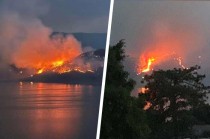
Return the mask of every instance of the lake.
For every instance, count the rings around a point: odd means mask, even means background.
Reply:
[[[98,113],[100,98],[101,86],[81,85],[52,84],[45,83],[21,83],[0,83],[0,139],[92,139],[96,138],[96,134],[98,117]]]

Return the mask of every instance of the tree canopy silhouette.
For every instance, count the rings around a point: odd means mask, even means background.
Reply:
[[[151,105],[147,110],[147,115],[149,118],[149,124],[152,131],[151,138],[167,139],[170,138],[180,138],[189,137],[191,134],[193,125],[197,124],[198,118],[198,113],[196,117],[195,111],[198,111],[200,107],[204,108],[203,106],[210,106],[206,102],[207,98],[207,94],[209,94],[209,87],[204,85],[202,82],[206,75],[201,75],[196,71],[200,69],[200,66],[195,66],[188,69],[178,69],[153,71],[151,75],[145,75],[142,83],[145,83],[145,93],[140,95],[144,95],[146,98],[146,102]]]
[[[142,139],[147,138],[150,131],[146,122],[145,112],[143,110],[143,103],[136,98],[131,96],[131,92],[135,85],[135,81],[129,78],[129,73],[124,70],[123,61],[126,56],[124,50],[125,44],[123,40],[121,41],[109,49],[109,53],[107,73],[105,89],[105,94],[104,99],[103,110],[102,121],[100,137],[102,139],[117,139],[115,138],[123,139],[121,138],[127,139],[127,138],[131,139],[142,138]]]
[[[123,62],[126,57],[124,49],[125,45],[124,41],[122,40],[115,45],[109,48],[109,53],[107,73],[103,108],[101,129],[100,138],[103,139],[139,139],[137,138],[146,139],[150,138],[153,139],[161,139],[193,137],[193,133],[192,130],[194,125],[201,124],[210,124],[209,115],[210,117],[210,106],[207,102],[207,96],[210,91],[209,87],[203,84],[203,80],[205,76],[198,73],[200,66],[194,66],[190,68],[182,69],[173,68],[175,69],[154,71],[149,75],[145,75],[142,81],[145,88],[145,93],[140,93],[138,97],[131,96],[131,93],[135,85],[135,81],[129,77],[129,73],[124,70]],[[151,106],[144,110],[144,105]]]

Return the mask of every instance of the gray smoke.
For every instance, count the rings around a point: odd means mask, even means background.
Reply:
[[[210,10],[210,1],[142,1],[116,1],[114,7],[113,19],[111,37],[111,44],[114,44],[121,39],[125,39],[127,45],[126,52],[131,56],[126,62],[126,68],[138,81],[141,79],[135,77],[135,73],[134,71],[135,65],[141,55],[153,51],[156,53],[161,53],[164,51],[170,52],[171,51],[175,51],[179,56],[183,57],[183,64],[189,67],[198,64],[201,66],[200,72],[207,75],[205,82],[206,84],[210,85],[210,67],[209,63],[210,55],[210,18],[209,14]],[[161,63],[155,68],[162,68],[164,69],[169,68],[166,60]]]
[[[50,7],[42,0],[2,0],[0,8],[0,61],[1,63],[0,68],[1,72],[5,70],[5,66],[10,64],[14,64],[20,68],[39,68],[45,64],[48,64],[52,62],[60,59],[65,60],[70,60],[79,55],[82,51],[81,44],[71,35],[64,39],[60,39],[59,41],[52,40],[50,37],[53,31],[50,27],[44,25],[40,19],[40,15],[41,16],[47,13]]]

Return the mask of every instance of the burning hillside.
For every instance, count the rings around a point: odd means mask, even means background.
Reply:
[[[42,74],[48,72],[52,72],[56,73],[61,74],[74,71],[77,72],[83,73],[92,72],[92,73],[96,71],[98,68],[103,67],[104,55],[104,51],[103,49],[99,49],[99,50],[83,53],[76,57],[72,60],[64,61],[58,61],[54,62],[51,66],[42,68],[38,70],[36,74]]]
[[[82,45],[73,35],[69,34],[64,36],[57,34],[53,34],[53,29],[45,25],[40,18],[39,11],[32,13],[22,13],[21,10],[17,7],[13,9],[7,8],[3,9],[0,13],[0,59],[1,63],[0,68],[1,74],[6,73],[11,76],[11,79],[17,79],[28,77],[32,77],[36,75],[40,75],[48,73],[63,74],[63,73],[76,72],[84,73],[89,72],[93,73],[96,69],[92,63],[79,58],[81,54],[84,53]],[[9,76],[5,76],[7,80]],[[8,65],[10,66],[8,71]]]
[[[104,52],[106,52],[102,49],[98,50],[84,53],[81,54],[72,60],[67,61],[57,66],[53,67],[53,66],[42,70],[37,73],[31,75],[23,76],[19,79],[20,81],[37,82],[51,82],[79,84],[97,84],[101,83],[102,76],[103,70]],[[24,71],[22,71],[22,74],[24,74]]]
[[[187,68],[188,66],[192,66],[192,65],[188,63],[194,63],[191,61],[195,61],[195,64],[198,64],[199,59],[196,60],[192,60],[193,56],[197,58],[199,58],[199,55],[191,55],[194,53],[202,49],[203,43],[203,39],[195,34],[199,34],[199,31],[195,26],[193,31],[191,26],[187,26],[184,24],[180,23],[176,28],[163,19],[163,20],[158,22],[158,21],[155,22],[150,25],[150,35],[145,39],[145,43],[141,43],[139,44],[142,49],[138,57],[137,68],[137,74],[140,74],[144,72],[148,72],[152,70],[156,67],[161,66],[161,68],[167,67],[174,68],[174,67]],[[163,66],[165,62],[169,62],[167,64]],[[191,60],[190,62],[188,61]]]
[[[180,68],[186,68],[183,64],[183,62],[182,57],[176,55],[176,53],[166,54],[165,55],[160,53],[156,53],[158,54],[154,54],[150,56],[141,55],[139,58],[137,65],[137,69],[136,70],[138,75],[142,73],[149,72],[153,70],[153,68],[159,64],[160,64],[167,61],[173,62],[177,64]]]

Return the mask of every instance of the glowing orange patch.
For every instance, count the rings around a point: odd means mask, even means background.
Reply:
[[[149,109],[152,105],[151,103],[147,101],[146,104],[143,109],[145,110]]]
[[[37,75],[38,74],[44,73],[42,72],[45,70],[41,69],[37,71]]]
[[[151,67],[153,63],[154,63],[156,59],[153,57],[151,57],[147,59],[141,58],[139,63],[141,64],[138,64],[143,66],[139,66],[137,69],[138,74],[142,73],[145,72],[143,73],[151,71]]]
[[[139,93],[144,94],[145,94],[148,89],[149,88],[142,87],[138,89]]]
[[[151,57],[153,58],[150,58],[148,59],[146,68],[144,68],[143,67],[142,72],[149,72],[151,70],[151,66],[152,64],[155,60],[155,58]]]
[[[65,61],[59,60],[61,61],[56,61],[52,63],[53,67],[55,67],[62,66],[64,62]]]

